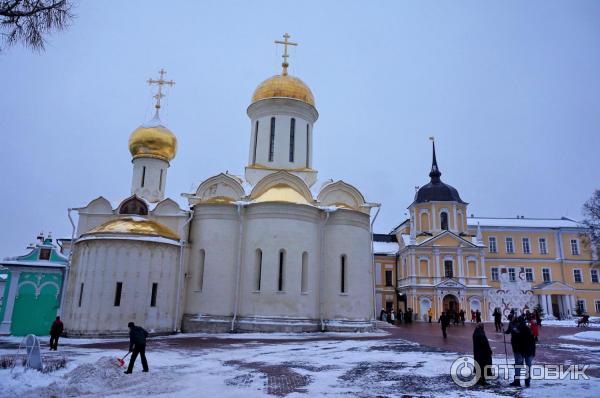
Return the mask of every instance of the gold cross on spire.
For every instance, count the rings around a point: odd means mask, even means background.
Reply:
[[[284,52],[282,56],[283,59],[282,68],[283,66],[282,75],[287,75],[287,69],[289,65],[288,60],[289,56],[288,51],[288,46],[296,46],[299,44],[297,43],[288,41],[288,40],[291,36],[287,33],[286,33],[282,36],[284,37],[284,41],[275,40],[274,43],[277,44],[282,44],[284,47]]]
[[[165,80],[163,76],[167,73],[163,68],[158,72],[160,77],[157,81],[151,78],[147,80],[149,86],[154,84],[158,86],[158,90],[157,94],[153,96],[156,100],[155,109],[156,107],[157,113],[161,106],[161,99],[165,96],[162,92],[163,85],[167,85],[172,86],[176,83],[172,80]]]

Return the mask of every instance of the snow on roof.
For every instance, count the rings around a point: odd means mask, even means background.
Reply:
[[[399,251],[399,247],[398,243],[394,242],[382,242],[374,241],[373,244],[374,253],[377,254],[395,254]]]
[[[582,228],[581,224],[573,220],[563,217],[559,219],[529,218],[503,218],[469,217],[467,220],[468,225],[474,227],[478,224],[482,227],[508,227],[531,228]]]

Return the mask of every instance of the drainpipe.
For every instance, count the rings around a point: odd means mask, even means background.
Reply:
[[[235,289],[233,316],[231,323],[230,332],[235,332],[235,323],[237,319],[240,291],[239,293],[241,282],[240,283],[241,273],[242,253],[243,233],[243,217],[241,211],[245,203],[243,202],[236,202],[237,211],[239,222],[238,241],[236,278]]]
[[[189,240],[183,238],[184,234],[184,230],[187,225],[191,222],[194,212],[190,209],[188,218],[180,228],[180,251],[179,266],[177,286],[177,293],[175,315],[173,329],[174,332],[179,332],[178,323],[182,298],[181,286],[183,282],[184,254],[185,246]],[[189,226],[188,231],[187,237],[189,238]]]
[[[377,208],[376,212],[370,224],[370,233],[371,239],[370,252],[372,263],[371,283],[372,287],[372,300],[373,316],[373,320],[377,320],[376,307],[376,299],[375,274],[376,270],[374,252],[374,239],[373,226],[376,220],[380,210],[382,204],[376,204],[373,206]]]
[[[72,208],[68,208],[68,215],[69,221],[72,227],[72,231],[70,249],[69,253],[68,260],[65,270],[63,283],[61,291],[61,297],[60,302],[59,313],[62,318],[63,315],[63,309],[65,297],[67,289],[69,275],[72,262],[73,253],[74,249],[75,234],[76,228],[73,219],[71,215],[71,211],[76,209]]]

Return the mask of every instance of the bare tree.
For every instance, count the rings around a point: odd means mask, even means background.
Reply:
[[[37,51],[41,51],[45,49],[45,36],[53,31],[59,31],[65,29],[74,16],[71,12],[72,5],[70,0],[0,0],[0,34],[2,37],[2,43],[6,46],[11,46],[18,42],[24,42],[25,45]]]
[[[591,244],[593,247],[600,248],[600,190],[596,190],[592,196],[583,206],[583,212],[584,216],[583,225],[588,228],[588,232],[586,235],[586,243]]]

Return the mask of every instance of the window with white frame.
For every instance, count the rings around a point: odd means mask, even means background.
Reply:
[[[594,283],[599,283],[598,269],[593,269],[591,271],[590,269],[591,282]]]
[[[595,311],[596,313],[600,313],[600,300],[595,300]]]
[[[571,239],[570,242],[571,247],[571,251],[572,255],[579,255],[579,247],[578,240],[576,239]]]
[[[525,271],[526,281],[531,282],[535,281],[534,280],[533,268],[525,268]]]
[[[509,280],[513,282],[516,281],[516,272],[515,268],[508,268],[509,278]]]
[[[499,272],[498,268],[494,267],[492,268],[491,269],[491,280],[494,281],[498,281],[499,279]]]
[[[497,251],[497,245],[496,238],[494,237],[489,237],[488,242],[489,240],[489,252],[492,253],[496,253]]]
[[[539,238],[539,248],[540,254],[547,254],[547,250],[546,239],[544,238]]]
[[[527,237],[523,237],[522,240],[522,245],[523,253],[526,254],[530,254],[530,245],[529,238]]]
[[[586,312],[586,301],[583,299],[578,299],[577,302],[577,308],[579,308],[581,312]]]
[[[573,270],[574,282],[577,283],[581,283],[583,282],[581,270],[579,269],[575,269]]]
[[[508,253],[514,253],[513,238],[511,237],[506,237],[505,241],[506,251]]]
[[[550,282],[551,280],[551,276],[550,269],[548,268],[543,268],[542,271],[543,281],[546,282]]]

